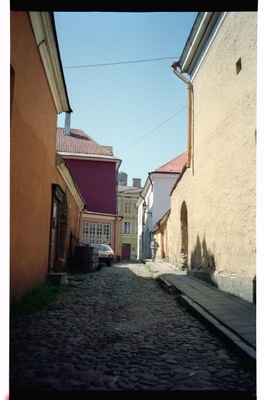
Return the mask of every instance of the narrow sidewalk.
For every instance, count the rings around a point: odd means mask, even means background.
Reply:
[[[216,330],[216,332],[239,350],[249,357],[252,361],[256,361],[256,305],[222,291],[212,285],[208,284],[201,280],[187,275],[186,271],[181,271],[170,264],[164,262],[145,260],[145,263],[149,264],[154,271],[155,276],[164,289],[168,290],[169,292],[179,294],[178,298],[180,302],[199,318]]]

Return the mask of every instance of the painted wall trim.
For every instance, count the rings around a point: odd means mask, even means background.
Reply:
[[[79,191],[76,186],[75,182],[74,182],[72,177],[70,173],[68,168],[65,163],[60,163],[57,167],[58,170],[65,182],[69,190],[73,196],[78,206],[80,211],[82,211],[86,205]]]

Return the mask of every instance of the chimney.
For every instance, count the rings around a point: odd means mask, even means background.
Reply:
[[[127,174],[123,172],[119,172],[119,185],[122,186],[127,186]]]
[[[141,188],[141,179],[139,178],[133,178],[133,187]]]
[[[65,125],[64,134],[68,136],[70,136],[71,132],[70,131],[70,113],[65,113]]]

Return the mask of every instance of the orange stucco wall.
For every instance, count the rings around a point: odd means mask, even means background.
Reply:
[[[51,204],[52,183],[64,184],[56,168],[56,137],[57,113],[38,51],[27,12],[11,12],[10,26],[11,32],[11,66],[14,72],[11,81],[15,83],[11,89],[11,97],[12,101],[10,151],[10,298],[21,294],[45,280],[48,271]],[[78,218],[75,222],[71,221],[78,215],[76,203],[72,202],[70,224],[78,226]]]

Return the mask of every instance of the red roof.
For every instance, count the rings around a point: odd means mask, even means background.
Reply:
[[[174,158],[172,160],[158,168],[153,172],[159,172],[176,173],[180,173],[186,163],[187,159],[187,151],[185,151],[185,152]]]
[[[77,129],[71,129],[70,135],[64,135],[64,128],[57,128],[56,145],[56,150],[59,152],[73,153],[102,155],[113,156],[113,146],[104,146],[100,145],[95,141],[88,135],[81,130]]]

